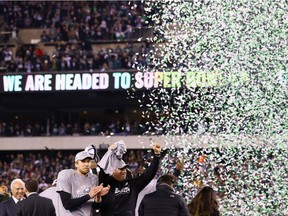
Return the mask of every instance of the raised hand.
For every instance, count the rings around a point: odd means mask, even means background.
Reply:
[[[108,149],[110,150],[114,150],[117,146],[117,145],[118,144],[114,143],[110,145]]]
[[[159,144],[155,143],[151,145],[153,150],[154,150],[154,154],[155,154],[159,155],[161,152],[161,145]]]

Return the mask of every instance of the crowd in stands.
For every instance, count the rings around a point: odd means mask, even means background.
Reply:
[[[91,122],[83,122],[82,124],[78,122],[72,123],[68,123],[62,122],[56,123],[54,122],[50,124],[44,123],[42,124],[38,122],[33,123],[29,122],[18,122],[12,121],[8,123],[4,121],[0,121],[0,137],[7,137],[38,136],[79,136],[102,135],[136,135],[143,134],[147,130],[146,126],[142,123],[135,121],[123,121],[117,120],[109,123]]]
[[[146,66],[147,62],[144,56],[151,50],[151,46],[147,43],[135,47],[130,40],[134,29],[141,29],[146,26],[145,22],[143,5],[138,0],[132,3],[127,1],[98,1],[78,2],[74,1],[70,2],[49,2],[41,1],[15,2],[2,2],[1,7],[7,27],[6,31],[12,31],[12,29],[35,28],[44,28],[44,29],[39,39],[44,43],[53,43],[48,46],[54,46],[56,51],[53,55],[48,55],[47,50],[39,48],[35,45],[31,44],[18,45],[15,54],[8,46],[3,46],[0,52],[0,72],[27,72],[54,71],[92,71],[96,70],[105,71],[111,69],[125,69],[134,68],[138,66]],[[102,40],[104,40],[111,44],[111,48],[103,49],[93,52],[91,43]],[[126,38],[127,44],[122,48],[114,42],[125,40]]]
[[[87,71],[91,72],[96,71],[103,71],[125,69],[132,69],[137,67],[146,66],[148,64],[146,60],[143,56],[147,54],[152,49],[149,44],[143,44],[139,47],[133,46],[133,43],[127,43],[125,47],[121,48],[119,45],[114,48],[102,49],[98,52],[94,52],[91,50],[84,47],[80,44],[76,46],[66,45],[67,44],[61,45],[56,44],[56,53],[51,57],[43,50],[32,45],[23,45],[18,47],[15,54],[15,59],[12,50],[4,46],[0,51],[0,72],[25,72],[29,73],[34,72],[68,71]]]
[[[16,29],[29,28],[36,28],[49,29],[48,32],[43,31],[41,38],[42,42],[48,42],[63,41],[68,42],[83,41],[105,39],[114,39],[122,40],[131,36],[133,28],[141,29],[147,25],[144,15],[144,8],[141,1],[56,1],[24,1],[20,2],[10,1],[1,2],[2,13],[7,26],[6,31],[12,31],[15,27]]]

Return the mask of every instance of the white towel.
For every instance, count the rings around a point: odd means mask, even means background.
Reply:
[[[128,166],[124,161],[122,158],[123,158],[123,153],[124,155],[127,151],[126,145],[125,144],[123,140],[119,140],[121,141],[116,142],[116,148],[114,149],[108,149],[108,150],[98,163],[97,165],[101,168],[102,168],[105,173],[111,175],[112,175],[114,170],[118,168],[123,168],[127,166]]]

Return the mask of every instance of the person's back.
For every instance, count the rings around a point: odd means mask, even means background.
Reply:
[[[56,216],[70,216],[71,214],[71,212],[70,211],[65,209],[62,204],[59,193],[57,193],[56,183],[56,179],[52,184],[53,185],[39,194],[40,196],[45,197],[51,199],[55,208],[56,214]]]
[[[138,194],[136,206],[135,212],[135,216],[138,216],[138,211],[140,204],[142,200],[146,194],[149,194],[156,191],[156,186],[157,182],[158,178],[157,180],[158,177],[150,181],[150,183]]]
[[[155,192],[145,195],[139,207],[139,216],[168,216],[166,215],[173,216],[189,216],[189,212],[183,197],[173,192],[173,188],[174,180],[172,175],[164,175],[158,180],[159,184]]]
[[[155,178],[138,194],[137,201],[135,211],[135,216],[139,216],[138,213],[139,206],[141,202],[145,195],[153,192],[156,191],[156,188],[159,176],[158,176]],[[176,181],[177,179],[180,175],[182,170],[183,170],[184,165],[184,161],[183,159],[176,161],[176,166],[173,173],[174,180]],[[166,152],[163,153],[166,154]]]
[[[52,186],[47,188],[46,190],[42,191],[39,195],[43,197],[45,197],[51,199],[56,210],[57,202],[56,204],[57,198],[59,195],[56,190],[56,180],[55,180],[52,185]]]
[[[26,192],[27,198],[24,200],[17,203],[18,207],[19,205],[19,210],[17,214],[20,216],[56,216],[55,209],[51,199],[39,196],[38,191],[38,184],[37,180],[33,179],[28,179],[25,183]]]
[[[18,204],[20,208],[20,211],[21,213],[17,215],[30,216],[51,216],[56,215],[55,213],[55,209],[52,203],[52,200],[44,197],[42,197],[37,194],[31,194],[28,199],[19,202]],[[28,201],[29,199],[29,203]]]

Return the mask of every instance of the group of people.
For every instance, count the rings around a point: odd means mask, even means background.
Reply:
[[[33,121],[24,119],[14,120],[16,119],[11,119],[11,121],[0,121],[0,137],[17,137],[46,136],[76,136],[103,135],[108,135],[112,134],[119,135],[137,135],[142,134],[146,131],[147,127],[139,122],[140,121],[131,120],[111,122],[101,122],[96,120],[84,121],[83,123],[80,121],[70,122],[60,121],[59,124],[57,119],[50,123],[47,123],[47,119]]]
[[[0,11],[6,24],[5,29],[7,31],[16,31],[22,28],[35,28],[48,29],[47,34],[43,34],[42,41],[47,42],[64,41],[87,40],[88,38],[91,40],[103,39],[113,37],[118,39],[129,38],[133,28],[140,28],[147,25],[144,15],[144,8],[142,2],[136,1],[130,4],[128,1],[92,1],[52,2],[38,1],[36,2],[2,2]]]
[[[144,173],[136,177],[132,176],[128,164],[122,159],[127,150],[124,142],[120,141],[111,145],[100,161],[96,160],[97,156],[94,146],[89,146],[83,151],[77,153],[75,157],[75,169],[66,169],[59,171],[57,179],[53,182],[53,186],[38,194],[38,180],[29,178],[23,182],[21,179],[16,179],[11,182],[11,190],[12,196],[7,200],[0,203],[0,216],[23,215],[32,216],[51,216],[55,215],[60,216],[78,215],[89,216],[164,216],[168,215],[171,216],[208,215],[215,216],[220,215],[218,202],[215,191],[209,186],[203,187],[195,197],[188,205],[181,194],[174,193],[174,189],[183,167],[178,164],[173,173],[161,173],[161,160],[163,153],[159,144],[152,144],[153,156],[150,164]]]
[[[133,43],[128,43],[121,47],[113,41],[109,42],[111,48],[102,49],[93,51],[91,43],[84,45],[80,44],[76,45],[60,44],[62,45],[55,44],[52,52],[48,56],[49,47],[40,48],[35,45],[17,45],[17,48],[15,52],[7,46],[2,47],[0,50],[0,72],[25,72],[29,73],[34,72],[68,71],[87,71],[91,72],[96,71],[104,71],[124,69],[132,69],[134,68],[148,65],[147,58],[143,57],[152,49],[150,44],[138,43],[134,46]]]
[[[55,209],[51,199],[39,196],[38,191],[39,185],[37,179],[28,179],[24,182],[20,179],[16,179],[11,182],[11,190],[12,196],[6,200],[0,203],[0,216],[31,215],[48,215],[55,216]]]
[[[96,70],[105,71],[112,69],[131,69],[136,65],[147,65],[147,60],[144,56],[152,49],[147,49],[147,45],[142,45],[139,47],[133,47],[130,42],[126,47],[122,49],[115,42],[124,40],[139,39],[141,33],[135,34],[135,30],[141,31],[147,24],[144,18],[144,11],[143,4],[138,1],[131,3],[124,1],[66,2],[11,2],[1,2],[0,11],[4,19],[2,26],[7,26],[5,31],[15,31],[15,29],[30,28],[39,28],[44,29],[39,39],[43,43],[51,42],[55,47],[54,57],[47,55],[47,50],[41,49],[34,44],[29,44],[17,45],[17,49],[15,53],[8,47],[4,46],[0,52],[0,72],[26,72],[59,71],[76,71],[83,70],[92,71]],[[103,49],[97,52],[93,53],[92,48],[92,43],[99,40],[106,41],[114,48],[107,49]]]

